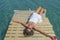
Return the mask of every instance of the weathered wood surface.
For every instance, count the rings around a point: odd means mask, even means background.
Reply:
[[[19,10],[21,11],[17,10],[19,11],[15,11],[15,13],[10,23],[9,27],[6,34],[5,40],[51,40],[51,39],[43,35],[36,31],[34,31],[35,34],[33,36],[29,37],[24,37],[23,32],[24,27],[20,24],[16,23],[12,21],[14,19],[15,19],[19,20],[17,19],[22,20],[22,22],[26,23],[24,22],[26,22],[29,15],[30,15],[31,11],[23,11]],[[51,24],[50,23],[47,17],[45,17],[44,16],[43,21],[41,24],[37,24],[37,28],[40,28],[41,29],[48,34],[52,36],[55,35]]]

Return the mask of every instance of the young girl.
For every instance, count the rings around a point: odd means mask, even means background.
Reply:
[[[51,36],[41,30],[37,28],[36,29],[36,24],[41,23],[43,21],[42,18],[43,14],[45,13],[45,9],[41,8],[43,7],[38,7],[37,11],[36,9],[35,12],[32,13],[29,17],[26,23],[27,24],[24,24],[19,20],[16,19],[12,21],[18,23],[19,23],[25,27],[24,32],[23,31],[24,36],[32,36],[34,34],[33,30],[35,30],[48,37],[52,39],[52,40],[56,40],[56,36]]]

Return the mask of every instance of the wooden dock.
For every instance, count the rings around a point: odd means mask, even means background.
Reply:
[[[34,35],[30,37],[24,37],[23,32],[24,27],[20,24],[12,22],[13,19],[17,19],[22,20],[23,24],[24,23],[26,22],[28,17],[31,13],[31,11],[26,11],[22,10],[24,11],[20,10],[15,10],[14,13],[15,13],[11,21],[8,29],[5,37],[5,40],[51,40],[51,39],[43,35],[36,31],[34,31]],[[45,17],[44,16],[43,21],[41,24],[37,24],[37,28],[40,28],[41,29],[49,35],[53,36],[54,35],[55,35],[51,24],[50,23],[47,17]]]

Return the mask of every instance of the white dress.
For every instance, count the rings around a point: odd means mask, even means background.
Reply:
[[[41,23],[42,21],[42,16],[36,13],[33,13],[29,18],[29,22],[33,22],[37,24],[37,23]]]

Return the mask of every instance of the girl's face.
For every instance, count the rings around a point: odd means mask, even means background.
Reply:
[[[31,29],[27,28],[28,31],[31,31]]]
[[[31,28],[27,28],[28,31],[31,31],[33,29]]]
[[[24,36],[32,36],[34,34],[33,30],[29,29],[31,28],[28,28],[24,29],[24,33],[23,31]]]

